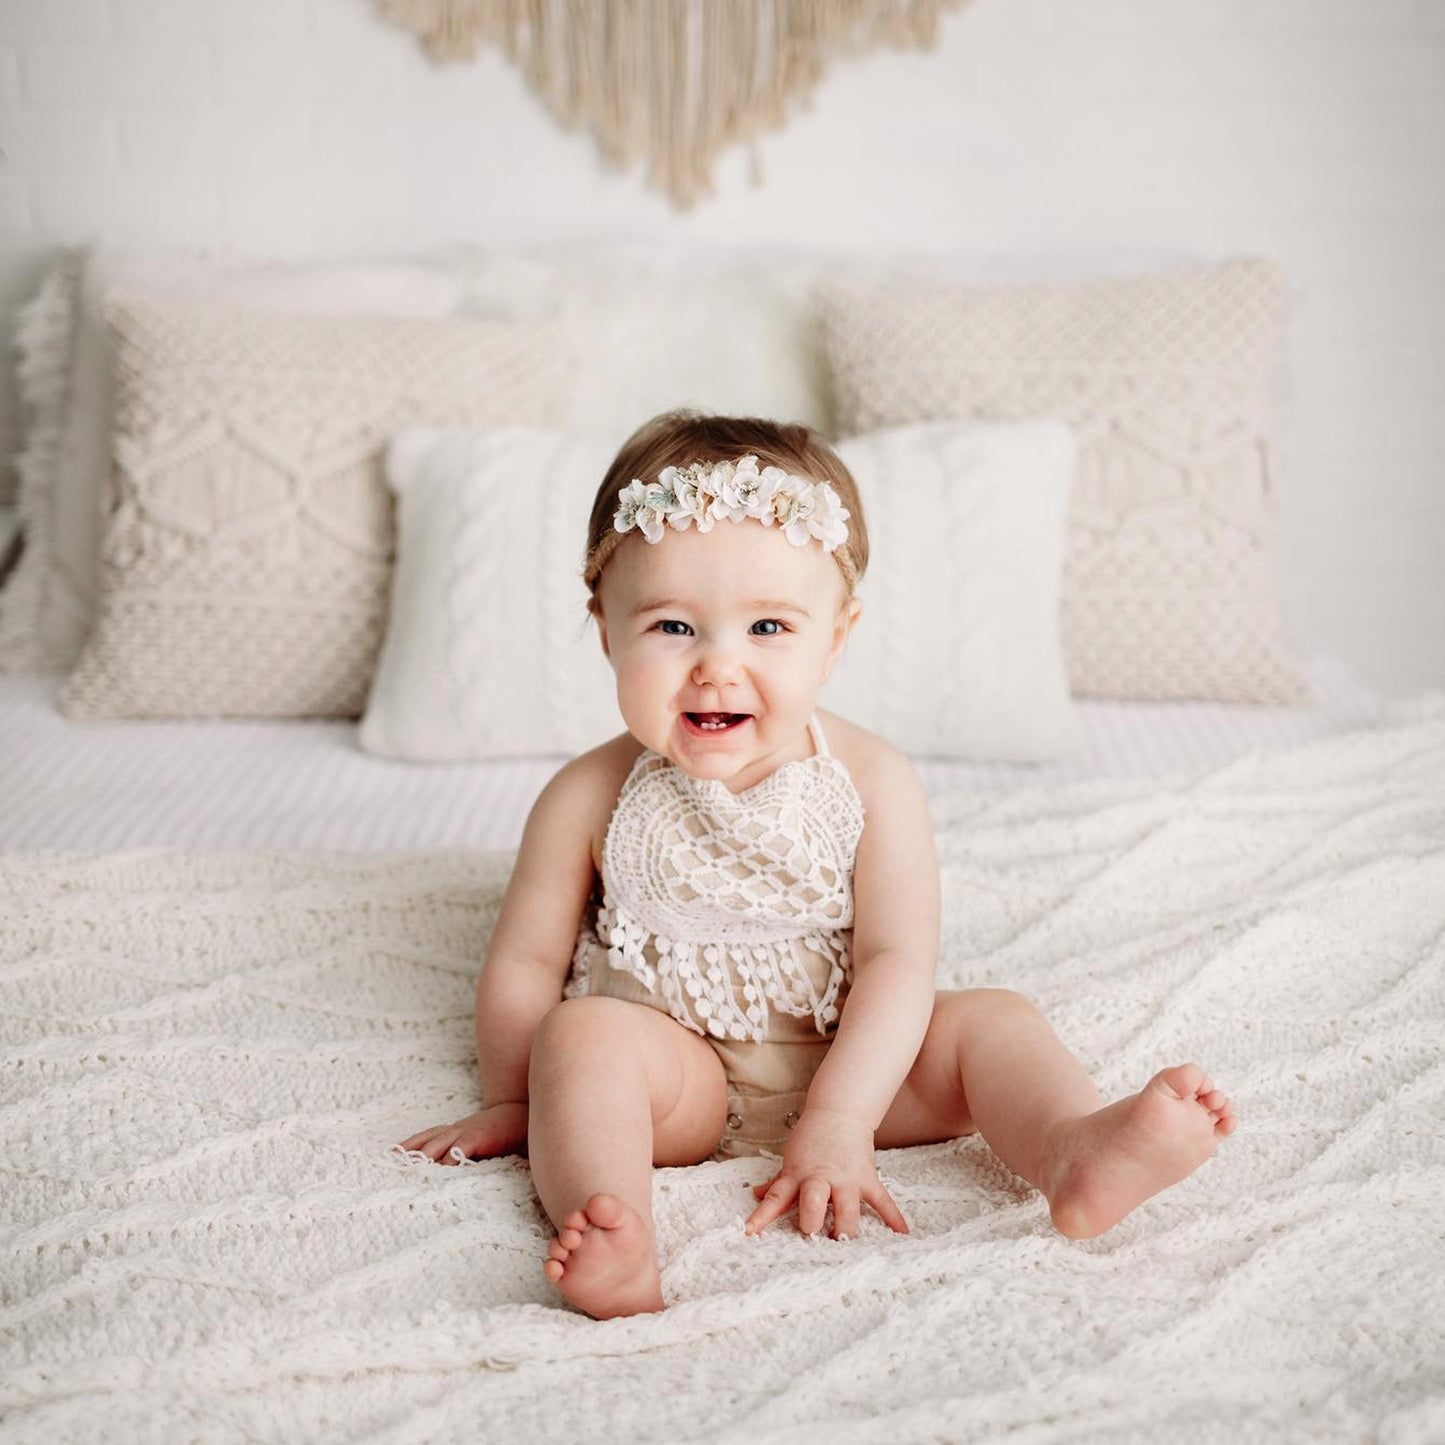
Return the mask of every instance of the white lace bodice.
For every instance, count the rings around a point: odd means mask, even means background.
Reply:
[[[588,972],[603,949],[609,966],[625,970],[659,993],[672,1016],[694,1031],[725,1039],[764,1041],[771,1009],[813,1021],[819,1033],[831,1032],[850,976],[854,861],[865,818],[862,802],[846,769],[831,753],[816,718],[810,723],[816,754],[784,764],[759,784],[735,795],[720,781],[695,779],[650,749],[640,754],[621,790],[605,838],[602,862],[602,897],[594,928],[583,927],[567,994],[586,993]]]

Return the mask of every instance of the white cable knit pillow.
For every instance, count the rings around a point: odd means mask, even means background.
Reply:
[[[1065,520],[1075,462],[1075,439],[1063,421],[1041,420],[985,425],[951,422],[917,424],[849,437],[835,447],[858,483],[869,530],[870,562],[857,592],[865,607],[840,663],[823,692],[822,703],[915,755],[1020,762],[1052,760],[1071,751],[1077,743],[1077,726],[1060,645],[1058,621]]]
[[[580,753],[622,731],[611,673],[588,613],[580,567],[591,500],[616,448],[612,440],[506,425],[495,429],[410,428],[394,436],[387,454],[386,477],[396,494],[398,539],[388,626],[359,735],[364,750],[419,762]]]
[[[398,548],[389,625],[360,732],[362,748],[386,756],[429,762],[581,752],[622,730],[611,673],[586,612],[580,565],[586,516],[614,449],[610,441],[518,427],[491,429],[413,428],[393,438],[386,471],[398,498]],[[1060,421],[1008,425],[924,424],[853,438],[838,448],[860,487],[870,529],[871,565],[859,589],[865,611],[821,703],[918,755],[1025,761],[1053,758],[1073,748],[1076,728],[1056,632],[1064,520],[1074,459],[1073,437]]]
[[[105,540],[100,609],[95,628],[60,698],[69,716],[359,716],[384,630],[393,548],[393,509],[381,468],[386,439],[414,422],[540,420],[553,414],[571,365],[563,334],[554,325],[304,316],[173,301],[115,297],[109,311],[117,342],[115,504]]]
[[[935,417],[996,421],[1043,415],[1064,417],[1075,430],[1079,451],[1064,561],[1061,637],[1074,694],[1153,700],[1195,698],[1292,705],[1309,699],[1303,673],[1287,648],[1273,554],[1278,505],[1273,403],[1282,340],[1284,289],[1279,269],[1265,261],[1243,260],[1128,281],[992,287],[831,288],[823,296],[824,339],[836,385],[839,427],[844,434]]]

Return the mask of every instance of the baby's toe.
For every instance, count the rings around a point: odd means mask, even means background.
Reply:
[[[622,1224],[630,1211],[622,1199],[615,1195],[606,1193],[598,1193],[590,1197],[585,1206],[586,1216],[589,1221],[605,1229],[616,1229]]]
[[[1161,1086],[1176,1099],[1182,1100],[1197,1096],[1205,1079],[1203,1071],[1197,1064],[1188,1063],[1161,1070],[1152,1082]]]
[[[570,1250],[562,1245],[559,1239],[555,1238],[550,1243],[548,1254],[550,1259],[563,1263],[569,1256]]]
[[[586,1213],[581,1209],[575,1209],[565,1216],[562,1222],[562,1230],[570,1229],[580,1234],[585,1232],[590,1227],[591,1221]]]
[[[569,1252],[578,1248],[582,1239],[582,1232],[575,1228],[564,1226],[557,1235],[557,1243],[565,1250]]]
[[[544,1263],[543,1270],[545,1277],[555,1285],[563,1277],[564,1268],[562,1263],[554,1259],[549,1259]]]

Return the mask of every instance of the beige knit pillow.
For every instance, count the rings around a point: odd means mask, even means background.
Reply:
[[[107,312],[116,342],[115,503],[106,535],[97,623],[60,700],[69,716],[359,716],[384,630],[394,539],[393,508],[383,474],[383,448],[394,429],[418,423],[548,421],[571,369],[562,334],[551,325],[303,316],[129,296],[113,298]]]
[[[1067,529],[1060,628],[1071,691],[1077,695],[1152,700],[1195,698],[1294,705],[1310,698],[1304,676],[1286,646],[1273,554],[1278,502],[1273,405],[1282,341],[1284,290],[1280,271],[1267,261],[1241,260],[1206,268],[1129,281],[978,288],[830,289],[822,297],[823,331],[835,386],[840,430],[847,434],[923,419],[1019,420],[1037,416],[1062,416],[1075,430],[1079,451]]]

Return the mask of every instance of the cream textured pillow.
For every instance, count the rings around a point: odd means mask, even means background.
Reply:
[[[115,297],[109,311],[116,341],[115,503],[104,546],[101,603],[96,626],[60,698],[70,716],[357,716],[362,710],[384,626],[393,544],[392,505],[381,470],[385,441],[395,429],[415,422],[540,420],[553,414],[571,362],[561,334],[551,325],[301,316],[190,303]]]
[[[112,292],[296,313],[367,317],[442,317],[464,305],[466,276],[455,266],[439,262],[288,262],[191,251],[102,247],[66,258],[31,306],[29,324],[22,332],[22,371],[30,394],[44,388],[29,452],[38,453],[22,474],[21,510],[27,545],[16,574],[0,596],[0,671],[66,671],[74,665],[94,620],[98,602],[104,527],[114,503],[111,485],[114,350],[103,310]],[[42,424],[40,406],[52,399],[56,412],[53,435]]]
[[[381,755],[427,761],[581,752],[622,730],[611,673],[586,612],[580,565],[585,526],[596,487],[615,451],[610,441],[509,426],[505,429],[410,428],[391,443],[387,474],[398,495],[398,554],[388,631],[359,735],[363,748]],[[1074,746],[1075,722],[1058,644],[1056,620],[1063,524],[1073,463],[1073,440],[1063,423],[1045,421],[990,428],[942,422],[851,439],[838,449],[860,485],[872,538],[871,566],[859,590],[866,611],[821,702],[917,754],[1015,760],[1052,758]]]
[[[846,433],[923,419],[948,417],[992,421],[1059,415],[1074,427],[1079,450],[1064,557],[1061,635],[1072,691],[1079,695],[1158,700],[1204,697],[1220,701],[1295,704],[1309,700],[1303,672],[1287,650],[1272,548],[1277,522],[1278,484],[1272,399],[1281,350],[1284,302],[1281,272],[1268,262],[1245,260],[1131,281],[975,288],[918,287],[880,292],[834,287],[823,294],[824,338],[835,380],[840,428]]]

